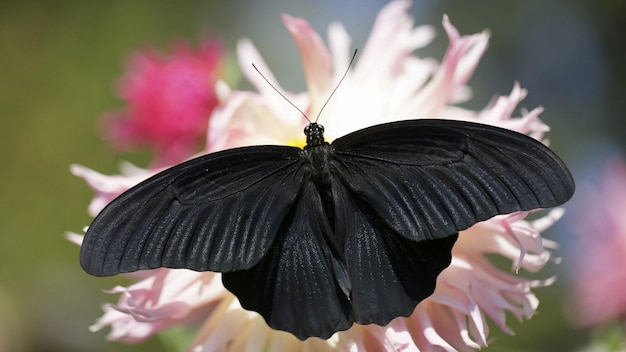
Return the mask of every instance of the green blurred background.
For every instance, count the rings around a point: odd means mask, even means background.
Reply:
[[[93,194],[83,182],[69,173],[69,165],[76,162],[106,173],[114,173],[122,158],[144,166],[148,161],[148,154],[118,154],[101,140],[97,125],[102,114],[122,107],[113,90],[131,51],[147,47],[166,48],[172,41],[183,38],[194,44],[205,34],[217,34],[231,53],[238,38],[250,37],[285,88],[302,91],[304,84],[296,48],[280,21],[281,12],[306,18],[324,37],[329,23],[340,20],[353,38],[353,47],[362,48],[375,16],[386,1],[208,1],[97,0],[5,1],[0,2],[0,190],[0,351],[167,351],[167,339],[157,337],[137,347],[104,341],[105,332],[91,333],[86,329],[101,313],[100,304],[114,300],[100,291],[125,282],[123,278],[97,279],[84,274],[77,263],[78,247],[63,239],[66,231],[78,232],[91,221],[85,210]],[[594,171],[607,156],[624,151],[626,132],[621,117],[625,107],[625,51],[626,1],[543,1],[509,2],[494,0],[472,2],[415,0],[411,12],[418,24],[433,24],[438,32],[435,42],[418,54],[440,59],[448,42],[440,23],[445,12],[463,35],[489,29],[492,35],[488,50],[470,84],[476,93],[468,107],[481,108],[496,94],[507,94],[517,79],[531,93],[521,106],[530,109],[541,104],[547,111],[541,116],[552,128],[552,146],[571,166],[577,178],[593,180]],[[591,333],[570,328],[563,317],[568,289],[568,264],[577,259],[570,255],[571,231],[564,220],[547,235],[563,243],[558,255],[564,258],[561,265],[548,265],[542,276],[560,275],[556,285],[536,291],[541,301],[538,316],[522,325],[509,318],[517,336],[509,337],[493,329],[495,340],[489,351],[571,351],[587,343]]]

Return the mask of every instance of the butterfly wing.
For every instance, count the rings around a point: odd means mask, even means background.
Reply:
[[[353,321],[348,295],[347,279],[343,265],[331,250],[328,244],[329,236],[334,236],[331,226],[325,214],[319,193],[310,180],[305,178],[301,192],[281,228],[274,244],[267,255],[252,269],[223,273],[223,282],[226,288],[236,295],[244,308],[260,312],[270,327],[290,332],[302,340],[314,335],[326,339],[337,331],[348,329]]]
[[[396,233],[376,212],[372,207],[342,185],[336,183],[333,191],[335,198],[336,219],[335,224],[336,233],[344,235],[344,256],[351,283],[351,301],[355,322],[363,324],[374,323],[383,326],[396,317],[410,315],[418,303],[433,293],[437,276],[450,264],[452,247],[457,239],[456,235],[425,241],[414,241]]]
[[[355,321],[362,324],[374,323],[385,326],[393,317],[410,315],[417,304],[434,291],[437,275],[450,264],[452,248],[460,230],[498,214],[559,205],[571,197],[575,184],[562,161],[546,147],[532,138],[500,128],[471,123],[446,120],[412,120],[379,125],[352,133],[333,142],[334,152],[330,167],[335,207],[335,230],[341,242],[352,289],[351,301]]]
[[[99,277],[159,267],[186,268],[198,271],[230,271],[250,268],[260,261],[272,244],[285,216],[296,201],[303,177],[300,149],[292,147],[261,146],[232,149],[199,157],[168,169],[146,180],[125,192],[106,206],[89,227],[81,247],[80,262],[86,272]]]
[[[416,241],[446,237],[496,215],[517,211],[558,206],[568,200],[574,192],[574,181],[565,164],[546,146],[527,136],[508,130],[487,125],[460,121],[423,119],[394,122],[363,129],[335,140],[332,144],[335,151],[334,174],[352,195],[372,207],[372,211],[397,233]]]

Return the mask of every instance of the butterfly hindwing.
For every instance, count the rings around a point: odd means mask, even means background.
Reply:
[[[331,171],[350,191],[372,207],[373,211],[397,233],[416,241],[446,237],[492,216],[516,211],[557,206],[569,199],[574,191],[574,182],[565,165],[555,154],[538,141],[518,133],[487,125],[451,120],[408,120],[379,125],[357,131],[334,141],[334,162]]]
[[[233,149],[196,158],[159,173],[127,191],[107,205],[96,218],[87,231],[81,250],[81,264],[88,273],[99,276],[105,276],[157,267],[186,268],[199,271],[230,271],[250,268],[258,262],[268,251],[284,218],[296,200],[302,180],[300,149],[291,147],[262,146]]]
[[[333,232],[324,212],[319,193],[308,179],[303,185],[300,194],[281,227],[274,244],[265,257],[252,269],[223,273],[223,282],[226,288],[235,294],[244,308],[259,312],[272,328],[288,331],[303,340],[311,336],[329,338],[334,332],[347,329],[352,325],[353,319],[344,281],[343,264],[333,254],[328,244],[332,240]]]
[[[336,182],[333,191],[336,199],[335,208],[337,213],[335,227],[336,232],[345,234],[344,249],[343,251],[351,283],[351,301],[355,322],[362,324],[374,323],[385,326],[393,318],[410,315],[418,303],[433,293],[437,276],[450,264],[452,247],[457,239],[456,234],[429,241],[414,241],[394,231],[368,204]]]

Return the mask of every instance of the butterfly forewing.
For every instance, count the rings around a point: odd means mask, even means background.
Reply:
[[[102,276],[160,267],[185,268],[201,271],[228,271],[251,268],[268,252],[285,216],[295,201],[302,183],[301,150],[295,147],[261,146],[234,149],[202,156],[166,170],[130,189],[105,207],[88,229],[81,250],[81,265],[90,274]]]
[[[536,140],[518,133],[491,126],[453,120],[408,120],[379,125],[352,133],[333,142],[334,160],[331,171],[350,191],[352,196],[371,206],[375,213],[397,232],[410,239],[417,241],[446,237],[492,216],[516,211],[557,206],[568,200],[574,192],[574,182],[565,165],[553,152]]]

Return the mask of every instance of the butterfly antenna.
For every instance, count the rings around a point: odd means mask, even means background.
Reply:
[[[311,123],[311,121],[305,113],[300,109],[283,94],[273,85],[270,82],[260,71],[255,65],[253,62],[252,65],[253,67],[259,74],[269,85],[271,87],[282,97],[291,105],[298,111],[299,111],[306,120],[310,123]]]
[[[347,68],[340,80],[335,87],[319,111],[317,116],[315,120],[315,122],[317,122],[323,110],[337,90],[349,71],[349,70],[353,63],[357,54],[357,50],[356,48]]]

